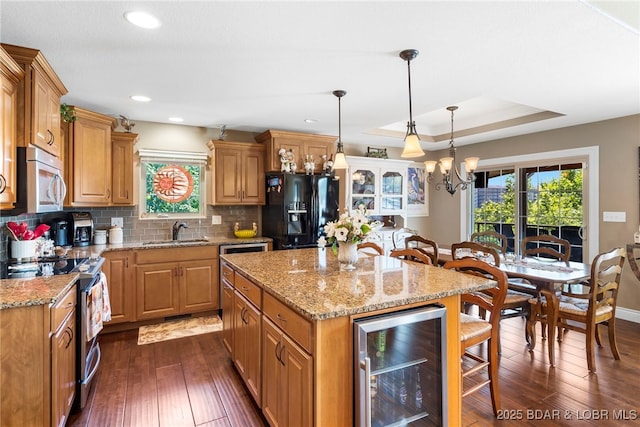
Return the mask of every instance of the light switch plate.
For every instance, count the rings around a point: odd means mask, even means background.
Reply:
[[[604,211],[603,214],[603,222],[626,222],[626,212],[612,212]]]
[[[221,225],[222,222],[221,217],[220,215],[212,215],[212,220],[211,224],[214,225]]]
[[[116,226],[123,227],[123,218],[121,217],[112,217],[111,220],[111,226]]]

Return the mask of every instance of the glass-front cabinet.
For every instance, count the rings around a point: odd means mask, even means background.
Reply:
[[[411,162],[400,160],[395,160],[346,156],[349,167],[348,181],[346,187],[350,209],[355,210],[362,204],[371,215],[406,215],[407,191],[407,167]]]

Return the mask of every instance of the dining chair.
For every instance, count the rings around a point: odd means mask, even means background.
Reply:
[[[482,293],[472,293],[460,295],[462,303],[475,305],[489,313],[489,320],[464,313],[460,313],[460,331],[462,360],[461,367],[463,380],[462,395],[464,397],[479,390],[489,383],[493,412],[497,416],[500,409],[500,399],[498,370],[499,316],[506,294],[508,285],[506,273],[497,267],[473,258],[468,257],[461,259],[453,260],[444,264],[443,268],[456,270],[468,274],[472,274],[489,278],[495,281],[496,285]],[[487,367],[488,379],[481,377],[478,381],[468,380],[474,384],[465,387],[464,379],[480,373]],[[486,342],[488,343],[477,352],[470,349]],[[481,355],[482,351],[486,351],[486,356]]]
[[[538,297],[530,300],[531,307],[527,327],[529,336],[535,341],[534,331],[536,322],[545,325],[549,316],[555,316],[558,320],[558,341],[562,340],[564,330],[571,330],[581,332],[586,335],[586,350],[588,370],[592,372],[596,372],[594,349],[594,340],[602,347],[598,326],[602,324],[607,326],[610,347],[615,360],[620,360],[620,355],[617,347],[615,331],[615,314],[622,270],[626,256],[625,250],[620,247],[599,254],[595,257],[591,265],[591,275],[588,282],[570,287],[563,288],[561,292],[558,313],[548,313],[545,294],[541,292]]]
[[[522,239],[520,253],[522,257],[536,257],[551,260],[561,261],[568,264],[570,259],[571,251],[571,245],[569,241],[552,235],[543,234],[528,236]],[[524,293],[532,294],[534,297],[538,295],[537,287],[525,279],[510,280],[511,288]],[[543,339],[546,339],[546,324],[542,326],[541,333]],[[526,336],[530,337],[528,331]]]
[[[404,240],[406,248],[418,248],[430,257],[433,265],[438,265],[438,244],[434,241],[423,237],[418,235],[413,235],[405,238]]]
[[[468,257],[479,258],[497,267],[500,267],[500,256],[494,247],[471,241],[465,241],[451,244],[451,249],[452,259],[463,259]],[[522,292],[512,289],[508,289],[500,314],[500,319],[516,317],[522,317],[526,322],[529,312],[529,301],[532,297],[532,294]],[[525,326],[525,338],[528,343],[527,330]],[[485,313],[480,309],[480,315],[484,317]],[[508,287],[512,286],[508,279]],[[470,307],[465,307],[466,313]],[[501,353],[501,345],[499,344],[499,350]]]
[[[506,236],[495,231],[491,230],[476,232],[470,236],[470,241],[477,242],[493,248],[497,250],[501,255],[505,255],[507,252],[508,241]]]
[[[431,257],[427,254],[417,248],[404,248],[400,249],[394,249],[390,252],[389,256],[403,259],[410,261],[418,262],[429,265],[433,265]]]
[[[541,235],[529,236],[522,239],[521,246],[521,257],[534,257],[559,260],[560,261],[569,262],[571,253],[571,245],[569,241],[552,235],[544,234],[539,234]]]
[[[362,242],[357,245],[357,251],[365,253],[371,255],[383,255],[384,251],[382,247],[377,244],[373,242]]]

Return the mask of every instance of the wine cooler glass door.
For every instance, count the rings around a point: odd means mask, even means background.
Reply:
[[[446,351],[445,308],[436,305],[361,319],[354,323],[356,403],[356,422],[358,426],[371,427],[412,425],[417,426],[446,426],[447,422],[444,399],[446,398]]]

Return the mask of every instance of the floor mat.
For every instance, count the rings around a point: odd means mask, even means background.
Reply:
[[[203,316],[169,321],[152,325],[142,326],[139,328],[138,341],[138,345],[141,345],[180,338],[201,334],[221,331],[223,326],[222,322],[218,316]]]

